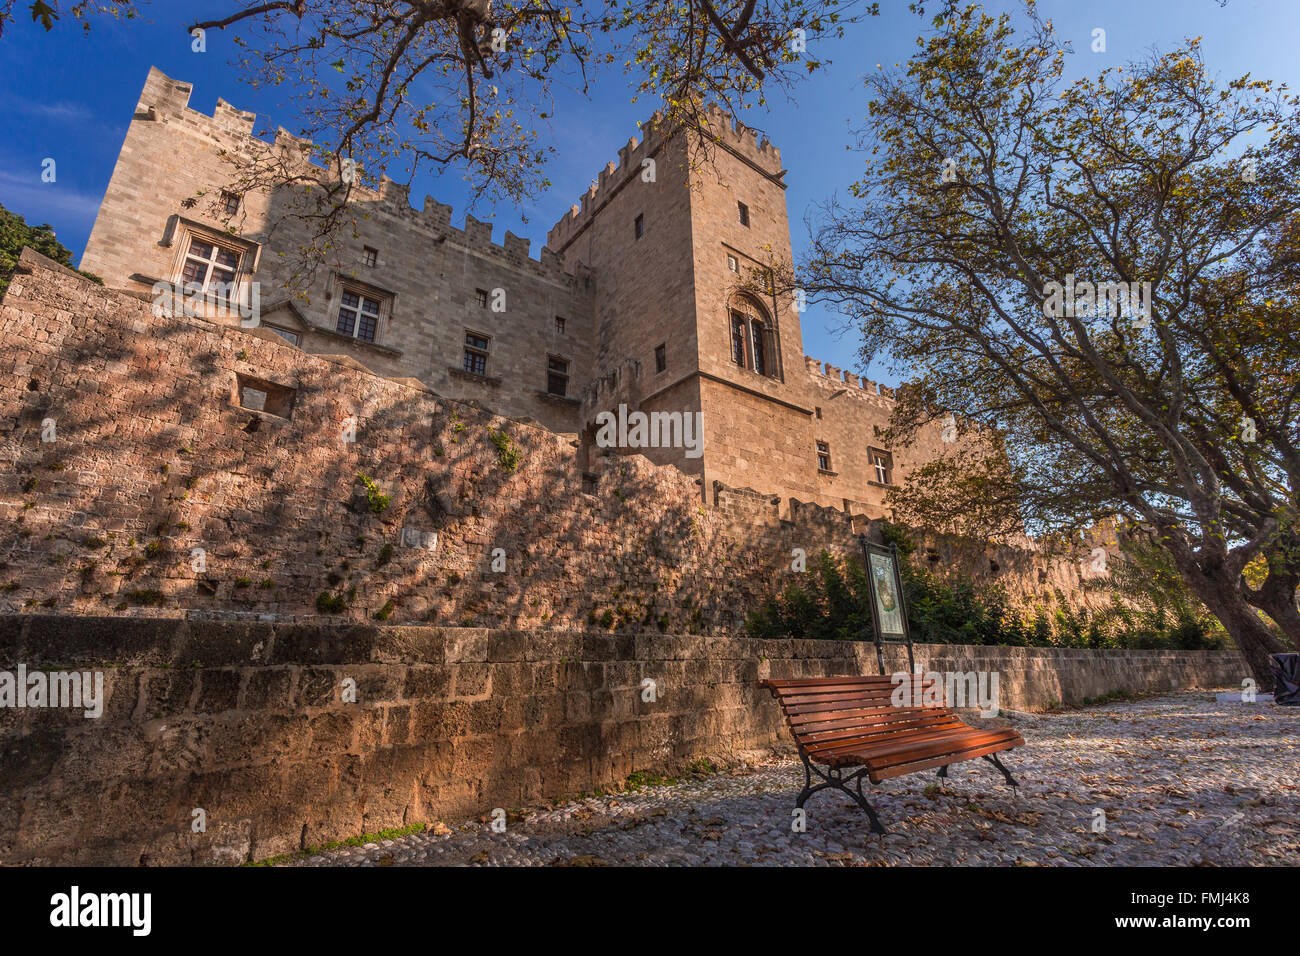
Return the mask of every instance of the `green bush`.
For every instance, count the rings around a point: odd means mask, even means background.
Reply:
[[[916,642],[985,645],[1207,649],[1227,646],[1222,634],[1213,630],[1208,620],[1181,608],[1172,616],[1163,605],[1147,610],[1113,601],[1112,605],[1096,613],[1070,606],[1058,592],[1053,607],[1039,605],[1029,609],[1012,608],[1001,586],[977,586],[970,579],[958,576],[942,579],[927,567],[917,567],[910,558],[916,547],[900,528],[884,524],[884,541],[898,547],[900,572],[912,639]],[[745,629],[752,637],[863,640],[874,640],[865,567],[857,555],[839,561],[823,549],[806,572],[747,616]]]
[[[374,480],[362,473],[358,473],[358,478],[366,488],[369,510],[376,514],[380,514],[387,509],[391,501],[391,497],[382,493]]]
[[[520,461],[520,451],[518,447],[504,429],[496,432],[488,426],[487,431],[489,438],[497,449],[499,466],[507,473],[511,473],[516,470]]]
[[[315,603],[317,611],[323,614],[335,614],[344,612],[348,607],[347,600],[341,595],[333,595],[323,590],[318,596]]]

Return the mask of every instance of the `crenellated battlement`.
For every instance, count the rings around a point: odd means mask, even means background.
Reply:
[[[758,131],[733,118],[715,104],[710,104],[706,112],[707,131],[713,135],[718,143],[738,153],[771,175],[778,176],[783,172],[780,150],[765,138],[760,141]]]
[[[642,127],[642,139],[632,138],[618,150],[619,162],[608,162],[597,178],[581,196],[580,203],[572,206],[569,211],[548,233],[547,246],[562,252],[569,241],[581,232],[608,200],[630,180],[641,175],[644,160],[651,158],[671,135],[671,130],[664,127],[662,113],[656,112]]]
[[[547,245],[560,251],[581,233],[610,198],[630,181],[642,174],[644,160],[653,157],[676,130],[666,122],[663,113],[656,111],[642,127],[642,140],[632,137],[618,152],[618,162],[609,161],[579,200],[548,233]],[[705,113],[704,124],[706,132],[714,142],[735,153],[773,177],[782,173],[780,151],[766,139],[759,141],[757,131],[735,120],[714,104],[710,104]]]
[[[212,117],[190,108],[189,99],[194,87],[191,83],[170,78],[155,67],[151,67],[135,112],[135,119],[162,122],[181,120],[192,123],[214,135],[252,136],[256,114],[238,109],[223,99],[218,99]]]
[[[875,398],[882,398],[891,403],[896,400],[896,392],[893,387],[883,385],[808,356],[804,356],[805,366],[812,380],[821,387],[828,388],[847,387],[848,393]]]
[[[240,110],[219,98],[212,117],[188,106],[193,84],[171,78],[153,66],[150,71],[133,120],[143,122],[179,122],[196,131],[228,143],[232,153],[250,157],[269,148],[280,152],[286,166],[315,169],[322,178],[342,176],[338,162],[314,163],[315,143],[280,126],[269,144],[254,135],[255,113]],[[530,258],[531,241],[507,231],[501,244],[493,243],[493,225],[466,213],[463,229],[451,225],[452,207],[425,196],[421,209],[411,206],[409,186],[383,176],[375,189],[357,185],[354,202],[374,204],[377,212],[428,233],[432,241],[449,241],[461,247],[566,285],[584,278],[585,268],[565,269],[561,256],[543,246],[538,259]]]

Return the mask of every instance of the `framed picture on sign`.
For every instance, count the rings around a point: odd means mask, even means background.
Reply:
[[[887,547],[866,541],[864,536],[862,544],[867,566],[873,622],[876,630],[875,639],[879,642],[910,642],[897,553],[894,547]]]
[[[901,597],[901,590],[896,555],[870,553],[872,587],[878,610],[879,628],[882,638],[895,638],[901,640],[906,639],[906,626]]]

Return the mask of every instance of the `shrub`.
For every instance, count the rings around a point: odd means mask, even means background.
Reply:
[[[334,614],[341,613],[346,610],[348,606],[345,598],[341,595],[331,595],[329,592],[323,591],[318,596],[315,603],[316,608],[319,613],[326,614]]]
[[[370,511],[376,514],[381,514],[389,505],[391,501],[391,496],[382,494],[377,484],[370,478],[362,473],[358,473],[358,478],[365,487]]]
[[[502,469],[508,473],[513,472],[518,466],[520,459],[520,450],[503,428],[501,431],[494,431],[489,426],[487,430],[489,438],[497,449],[498,457],[498,463]]]
[[[1227,646],[1222,634],[1211,629],[1206,618],[1180,607],[1175,615],[1159,605],[1148,610],[1113,601],[1112,606],[1096,612],[1070,606],[1059,593],[1053,608],[1041,605],[1023,611],[1012,607],[1000,586],[977,587],[970,579],[956,575],[942,580],[934,572],[909,560],[916,547],[901,529],[887,523],[882,527],[885,541],[896,545],[911,636],[915,642],[984,645],[1206,649]],[[806,572],[747,616],[745,629],[751,637],[874,640],[865,567],[856,555],[839,561],[823,549]]]
[[[129,591],[126,596],[131,603],[144,606],[161,607],[165,601],[164,595],[159,590],[145,589]]]

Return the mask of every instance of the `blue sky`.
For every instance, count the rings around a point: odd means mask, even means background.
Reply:
[[[98,21],[88,36],[67,20],[49,34],[19,18],[0,40],[5,69],[0,77],[0,97],[10,118],[9,135],[0,141],[0,203],[34,223],[49,222],[74,256],[80,256],[149,66],[156,65],[168,75],[194,83],[191,107],[210,113],[218,97],[259,113],[264,121],[294,127],[282,90],[256,91],[239,81],[229,37],[210,31],[205,53],[192,53],[184,27],[199,13],[223,13],[234,6],[225,0],[158,0],[144,6],[144,21]],[[1041,0],[1039,9],[1075,47],[1072,73],[1090,73],[1180,43],[1185,36],[1202,36],[1206,64],[1223,79],[1246,73],[1300,87],[1295,46],[1300,36],[1300,2],[1289,0],[1161,0]],[[845,41],[817,43],[810,52],[834,63],[795,88],[793,101],[777,94],[767,111],[746,117],[749,125],[765,130],[782,152],[789,187],[787,199],[796,259],[808,241],[805,218],[817,204],[848,187],[860,170],[860,158],[845,149],[866,112],[861,77],[880,63],[900,63],[910,56],[923,23],[902,0],[881,0],[882,14],[850,29]],[[589,99],[573,91],[558,91],[555,117],[543,135],[559,148],[547,171],[553,187],[526,207],[480,204],[474,215],[494,221],[497,242],[507,229],[532,239],[535,257],[551,224],[559,219],[651,111],[654,104],[630,102],[629,79],[612,69],[596,75]],[[805,353],[845,368],[856,368],[854,336],[834,334],[839,317],[813,305],[803,317]],[[468,206],[467,189],[456,173],[416,180],[411,192],[417,206],[425,193],[453,206],[453,222],[460,222]],[[1107,30],[1107,53],[1090,53],[1091,31],[1098,26]],[[57,161],[57,182],[41,182],[42,161],[49,156]],[[1019,2],[988,2],[989,11],[1020,10]],[[898,378],[877,367],[869,374],[888,383]]]

